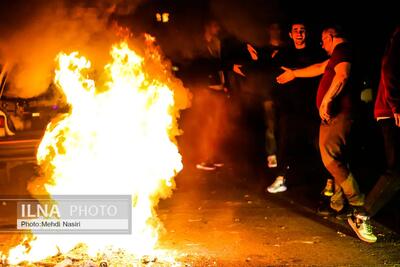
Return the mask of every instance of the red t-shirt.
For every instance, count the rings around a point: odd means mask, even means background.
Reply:
[[[341,62],[346,62],[353,63],[353,58],[352,51],[350,45],[346,42],[339,44],[335,47],[331,56],[329,60],[323,75],[320,81],[317,93],[316,103],[318,109],[320,108],[322,101],[325,95],[329,89],[336,73],[334,68]],[[332,112],[337,113],[341,111],[349,110],[351,105],[349,94],[349,82],[347,82],[345,86],[342,90],[340,94],[333,101],[332,108]]]
[[[400,54],[400,26],[398,26],[395,31],[389,43],[382,60],[381,73],[381,77],[380,81],[374,110],[374,114],[376,118],[381,117],[394,117],[394,113],[400,113],[400,60],[399,62]]]

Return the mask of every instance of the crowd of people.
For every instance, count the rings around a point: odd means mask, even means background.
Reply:
[[[290,185],[287,173],[296,157],[299,149],[308,149],[319,155],[315,165],[320,165],[326,179],[325,195],[330,197],[330,205],[318,207],[318,213],[346,220],[361,240],[372,243],[377,240],[370,223],[370,217],[376,214],[396,193],[400,186],[400,26],[397,26],[389,41],[382,60],[380,79],[374,110],[375,119],[382,129],[387,169],[367,196],[359,190],[358,179],[352,170],[348,160],[350,134],[354,121],[357,117],[360,98],[360,90],[354,73],[357,67],[354,56],[354,48],[345,32],[339,25],[326,26],[321,33],[321,46],[314,46],[308,42],[309,33],[306,24],[301,21],[293,21],[288,29],[289,42],[284,42],[282,37],[285,33],[277,22],[268,26],[268,45],[260,47],[221,36],[221,26],[216,20],[208,20],[204,27],[203,48],[201,55],[202,68],[195,70],[204,85],[202,101],[206,108],[202,114],[202,131],[198,133],[201,145],[196,167],[201,170],[212,171],[224,165],[224,160],[219,153],[219,146],[221,142],[221,128],[225,128],[224,123],[231,114],[233,109],[226,109],[226,98],[234,98],[233,104],[238,106],[242,113],[255,112],[262,112],[265,119],[265,167],[275,170],[275,179],[264,191],[273,194],[286,191]]]

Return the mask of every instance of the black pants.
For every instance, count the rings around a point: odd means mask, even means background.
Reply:
[[[365,206],[370,216],[375,215],[397,192],[400,188],[400,128],[395,125],[394,119],[384,119],[379,121],[382,131],[384,142],[386,161],[386,170],[380,177],[378,181],[366,198]]]
[[[275,105],[273,100],[267,100],[263,102],[264,111],[265,133],[265,148],[266,156],[276,155],[277,153],[277,146],[276,135],[277,120],[275,110]]]
[[[296,158],[303,158],[305,151],[318,151],[317,135],[318,133],[318,126],[317,122],[303,116],[298,116],[295,114],[281,113],[278,120],[278,137],[277,156],[278,162],[277,175],[287,176],[289,168],[293,167],[293,164]]]

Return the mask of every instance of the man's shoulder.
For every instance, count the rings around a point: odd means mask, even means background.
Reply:
[[[354,59],[353,50],[350,43],[345,42],[338,44],[334,49],[334,50],[330,59],[330,62],[333,62],[337,64],[341,62],[349,62],[349,63],[353,62]]]
[[[353,51],[352,45],[348,42],[343,42],[335,46],[332,56],[333,55],[338,54],[348,54],[352,55]]]

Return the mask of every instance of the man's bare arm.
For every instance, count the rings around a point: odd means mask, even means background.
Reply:
[[[334,98],[338,96],[343,89],[347,82],[350,74],[351,64],[348,62],[342,62],[335,66],[335,75],[330,86],[323,99],[319,111],[321,119],[328,121],[331,117],[330,110],[331,103]]]
[[[323,74],[327,65],[329,60],[325,60],[324,62],[314,64],[304,68],[300,69],[293,70],[285,67],[281,67],[281,68],[286,71],[277,77],[277,81],[278,83],[283,84],[288,82],[296,78],[304,78],[315,77],[320,75]]]
[[[335,66],[335,75],[330,86],[330,87],[324,97],[324,99],[326,98],[331,100],[335,98],[338,94],[339,95],[343,88],[347,82],[350,74],[351,67],[351,63],[347,62],[342,62]]]
[[[400,113],[394,113],[395,125],[398,127],[400,127]]]
[[[299,69],[294,70],[294,73],[295,77],[303,78],[314,77],[318,76],[324,73],[326,67],[328,63],[329,59],[323,62],[314,64],[309,66],[305,68]]]

